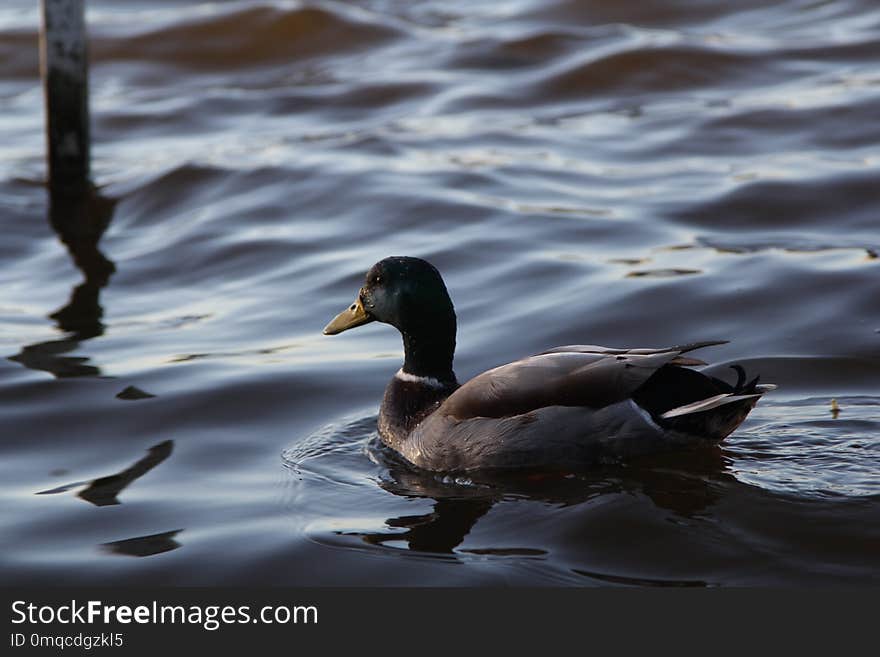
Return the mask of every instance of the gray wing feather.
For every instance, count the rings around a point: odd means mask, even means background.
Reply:
[[[638,348],[634,349],[607,347],[594,345],[569,345],[557,347],[543,352],[538,355],[556,353],[578,353],[611,354],[617,355],[622,354],[641,354],[645,355],[649,354],[666,353],[674,351],[680,354],[689,352],[698,349],[710,346],[715,346],[729,343],[725,340],[715,341],[705,341],[690,343],[678,346],[662,348]]]
[[[682,352],[677,348],[662,350],[596,351],[599,347],[575,346],[584,350],[562,351],[554,350],[489,370],[472,379],[457,390],[443,403],[438,412],[460,420],[478,417],[500,418],[513,416],[549,406],[583,406],[593,408],[601,408],[626,399],[660,367],[677,359]]]

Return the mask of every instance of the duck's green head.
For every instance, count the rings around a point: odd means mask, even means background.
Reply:
[[[366,275],[365,282],[351,306],[335,317],[324,329],[324,334],[331,335],[374,321],[386,323],[398,328],[403,334],[447,333],[451,330],[453,337],[455,333],[455,316],[453,306],[445,285],[437,269],[425,260],[412,257],[388,257],[373,265]]]

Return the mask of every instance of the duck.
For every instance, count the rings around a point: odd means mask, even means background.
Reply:
[[[459,385],[453,367],[457,328],[455,309],[441,274],[430,262],[416,257],[392,256],[375,263],[369,270],[354,302],[329,322],[322,333],[332,336],[372,322],[387,323],[401,332],[405,361],[386,387],[378,415],[378,432],[382,442],[420,470],[445,473],[536,471],[572,473],[601,464],[617,463],[641,456],[720,443],[741,424],[763,394],[777,387],[758,383],[759,377],[749,380],[742,365],[731,365],[738,377],[734,385],[693,368],[708,364],[690,355],[692,351],[728,342],[720,339],[664,348],[618,348],[589,345],[563,345],[485,371]]]

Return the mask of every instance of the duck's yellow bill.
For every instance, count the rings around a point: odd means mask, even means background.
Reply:
[[[361,302],[360,297],[348,308],[336,316],[323,330],[324,335],[334,335],[355,327],[374,321],[374,318],[367,314]]]

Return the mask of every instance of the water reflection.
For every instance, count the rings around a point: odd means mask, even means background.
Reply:
[[[395,547],[402,542],[411,551],[453,554],[478,522],[497,503],[504,500],[525,499],[560,506],[575,506],[600,496],[615,494],[642,494],[656,506],[683,520],[699,516],[715,505],[732,486],[751,488],[725,471],[729,465],[719,449],[706,449],[683,454],[653,456],[624,466],[606,467],[585,474],[548,476],[540,473],[517,475],[484,475],[465,482],[418,471],[395,460],[389,467],[388,477],[379,483],[384,490],[403,497],[434,499],[431,513],[389,518],[384,522],[389,531],[339,533],[358,536],[369,545]],[[465,553],[504,556],[539,556],[547,553],[543,550],[513,546],[493,547],[460,550]]]
[[[138,557],[144,557],[171,551],[182,546],[175,538],[183,529],[178,529],[171,531],[105,543],[100,546],[106,551],[115,554]]]
[[[105,506],[121,504],[118,497],[121,492],[137,479],[144,475],[169,457],[173,448],[173,440],[166,440],[148,449],[147,455],[137,461],[129,467],[115,474],[99,478],[89,482],[87,487],[78,493],[78,497],[97,506]],[[87,482],[77,482],[37,493],[43,495],[65,492],[82,485]]]
[[[394,529],[403,528],[407,530],[401,533],[389,532],[369,532],[358,534],[367,544],[380,546],[393,542],[405,542],[409,550],[415,551],[451,554],[463,541],[465,537],[481,517],[487,513],[494,503],[495,499],[468,499],[441,499],[435,500],[433,511],[429,514],[391,518],[385,522],[388,527]]]
[[[688,580],[664,579],[637,577],[632,577],[614,574],[596,572],[579,568],[574,568],[571,572],[604,583],[615,585],[635,586],[688,588],[692,587],[701,588],[710,586],[710,583],[700,579]]]
[[[67,304],[49,316],[60,330],[69,333],[67,337],[26,346],[17,354],[8,359],[32,369],[46,371],[59,378],[100,375],[100,369],[88,363],[88,358],[62,355],[77,349],[81,342],[102,335],[106,326],[102,323],[103,311],[99,301],[100,290],[108,283],[110,277],[115,271],[115,265],[98,248],[99,241],[112,220],[116,200],[103,197],[92,184],[78,192],[49,190],[49,222],[70,254],[75,265],[84,274],[84,281],[74,287]]]

